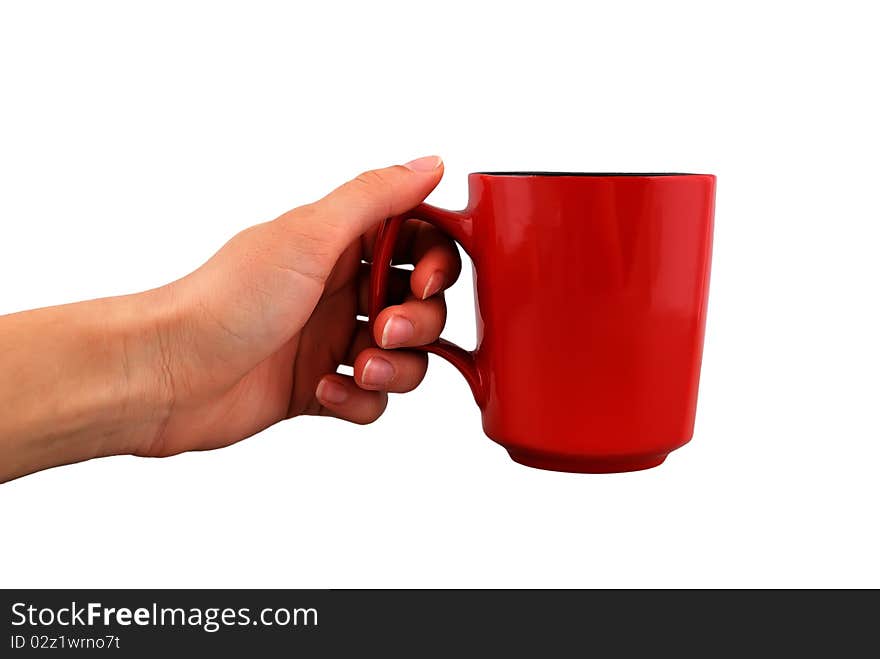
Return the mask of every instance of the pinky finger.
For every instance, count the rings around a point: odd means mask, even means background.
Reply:
[[[316,397],[321,406],[320,415],[331,416],[359,424],[368,424],[378,419],[387,407],[388,397],[385,392],[364,390],[357,386],[352,377],[338,374],[328,374],[321,379],[316,389]]]

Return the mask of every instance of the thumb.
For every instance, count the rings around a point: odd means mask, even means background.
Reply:
[[[294,232],[305,239],[305,244],[315,249],[314,257],[327,257],[327,272],[331,269],[339,255],[357,238],[383,219],[406,212],[420,203],[436,187],[443,175],[443,162],[439,156],[428,156],[413,160],[405,165],[367,171],[341,186],[317,202],[290,212],[279,218],[287,223]]]

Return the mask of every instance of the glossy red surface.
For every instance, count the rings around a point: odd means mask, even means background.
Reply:
[[[465,376],[481,409],[485,434],[506,448],[515,461],[534,467],[564,471],[600,473],[643,469],[661,464],[669,452],[688,442],[693,433],[703,342],[711,254],[715,177],[708,175],[469,175],[470,202],[464,211],[446,211],[423,204],[406,215],[432,222],[459,242],[474,262],[479,345],[472,353],[443,340],[424,348],[451,361]],[[393,243],[402,217],[388,219],[381,229],[372,276],[371,319],[382,309]]]

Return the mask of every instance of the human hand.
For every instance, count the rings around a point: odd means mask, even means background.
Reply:
[[[443,176],[442,160],[429,156],[408,164],[364,173],[317,202],[293,210],[272,221],[244,230],[194,273],[148,294],[157,345],[158,367],[153,372],[164,410],[155,425],[130,451],[139,455],[162,456],[229,445],[281,420],[301,414],[328,415],[359,423],[370,423],[380,416],[387,405],[387,392],[410,392],[425,376],[428,356],[419,352],[381,350],[372,346],[366,323],[356,318],[367,313],[369,263],[379,221],[413,208],[427,196]],[[455,245],[432,225],[410,219],[403,227],[394,261],[413,264],[413,272],[393,268],[389,289],[399,303],[382,311],[375,322],[375,339],[383,348],[415,346],[434,342],[444,325],[446,311],[442,291],[456,280],[462,267]],[[335,373],[340,364],[354,366],[354,377]]]

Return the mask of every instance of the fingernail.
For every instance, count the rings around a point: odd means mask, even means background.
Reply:
[[[438,156],[427,156],[412,160],[403,166],[413,171],[422,172],[428,172],[437,169],[442,163],[442,159]]]
[[[422,292],[422,299],[427,299],[440,291],[443,284],[443,274],[439,271],[435,271],[430,276]]]
[[[316,392],[317,399],[323,404],[329,404],[336,405],[344,403],[348,397],[348,393],[344,386],[332,380],[324,379],[319,382]]]
[[[387,348],[398,346],[404,344],[414,336],[414,326],[408,319],[398,316],[392,316],[385,324],[381,339],[381,343],[382,347]]]
[[[370,357],[364,366],[362,374],[362,383],[366,385],[375,386],[381,386],[390,383],[394,375],[394,368],[390,362],[380,357]]]

